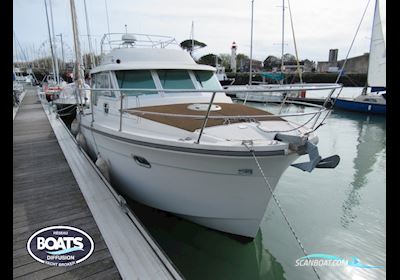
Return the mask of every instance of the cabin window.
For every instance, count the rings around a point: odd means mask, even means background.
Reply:
[[[213,72],[209,71],[194,71],[195,76],[197,81],[202,89],[209,90],[220,90],[221,88],[221,86],[219,82],[216,78]]]
[[[126,88],[135,89],[156,89],[156,87],[151,74],[150,70],[125,70],[123,71],[116,71],[116,76],[118,83],[120,89]],[[123,91],[124,94],[129,95],[133,95],[133,96],[141,94],[159,94],[156,91],[152,92],[147,92],[127,91]]]
[[[194,85],[191,79],[187,70],[157,70],[158,75],[163,89],[195,89]]]
[[[92,84],[94,89],[108,89],[113,88],[111,81],[111,77],[110,77],[109,73],[97,73],[92,76]],[[109,91],[105,90],[106,91],[93,91],[93,92],[95,96],[94,101],[94,105],[97,105],[97,101],[100,95],[101,96],[115,97],[115,93],[113,91]]]

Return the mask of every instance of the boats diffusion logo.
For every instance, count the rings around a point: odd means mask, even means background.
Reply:
[[[87,233],[80,229],[68,226],[52,226],[40,230],[34,233],[29,239],[27,243],[27,250],[32,257],[39,262],[53,266],[71,266],[82,262],[88,258],[92,253],[94,249],[94,243],[91,237]]]
[[[357,257],[351,257],[350,261],[346,259],[337,256],[324,254],[312,254],[303,257],[296,260],[296,266],[342,266],[346,265],[361,268],[373,269],[374,268],[382,268],[385,266],[374,266],[363,264],[360,261]]]

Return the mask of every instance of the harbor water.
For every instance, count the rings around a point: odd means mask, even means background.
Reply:
[[[321,279],[386,279],[386,118],[382,116],[361,114],[334,110],[324,125],[317,130],[319,140],[318,149],[322,157],[338,154],[342,160],[335,169],[314,169],[311,174],[289,166],[279,181],[275,193],[290,222],[305,248],[308,254],[322,254],[336,256],[349,261],[356,260],[362,265],[377,266],[379,268],[368,268],[347,264],[335,266],[315,267]],[[310,266],[296,266],[296,261],[304,255],[288,227],[275,202],[271,199],[266,211],[258,233],[254,240],[246,243],[220,232],[209,229],[160,211],[129,201],[131,206],[155,239],[186,278],[190,279],[318,279]],[[340,96],[354,97],[361,93],[361,88],[344,88]],[[278,110],[277,104],[246,103],[271,112]],[[284,108],[285,112],[316,110],[315,109],[296,105],[289,105]],[[307,97],[325,97],[326,93],[307,93]],[[297,162],[307,161],[309,157],[303,156]],[[305,116],[297,122],[306,121]]]

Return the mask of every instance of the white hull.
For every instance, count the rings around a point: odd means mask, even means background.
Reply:
[[[240,156],[228,156],[192,153],[142,146],[110,137],[103,134],[90,131],[87,127],[80,126],[92,155],[99,153],[108,163],[112,179],[122,193],[137,201],[152,207],[170,212],[207,227],[234,234],[251,237],[255,237],[271,196],[254,160],[251,155],[247,157]],[[297,154],[258,157],[260,162],[273,190],[284,170],[299,156]],[[141,156],[151,164],[151,168],[141,166],[134,161],[133,155]],[[238,169],[252,169],[252,175],[238,175]]]

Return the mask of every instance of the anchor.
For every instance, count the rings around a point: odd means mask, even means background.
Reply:
[[[309,162],[305,162],[293,164],[291,166],[298,168],[304,171],[311,172],[315,168],[334,168],[338,165],[340,161],[340,157],[338,155],[334,155],[324,158],[322,158],[319,154],[317,146],[310,142],[307,137],[305,137],[290,135],[277,133],[274,139],[280,141],[284,142],[289,144],[289,148],[295,151],[300,155],[309,154]]]

